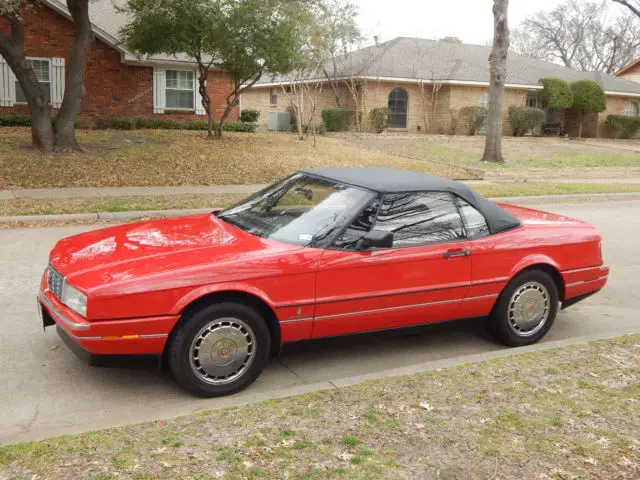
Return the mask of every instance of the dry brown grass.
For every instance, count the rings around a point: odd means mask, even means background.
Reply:
[[[640,397],[640,334],[554,350],[515,356],[408,376],[373,381],[354,386],[211,412],[203,412],[176,419],[57,438],[45,441],[0,447],[0,478],[96,479],[213,479],[285,478],[290,479],[450,479],[473,478],[496,479],[631,479],[640,477],[640,418],[638,404]]]
[[[318,167],[364,166],[384,166],[426,172],[458,179],[475,177],[465,169],[421,160],[407,159],[384,152],[348,145],[338,138],[318,137],[318,147],[314,148],[309,140],[304,142],[298,141],[294,135],[282,134],[255,134],[227,133],[221,141],[207,141],[201,132],[183,131],[147,131],[125,132],[84,131],[79,133],[79,140],[88,148],[88,153],[44,156],[24,146],[29,143],[29,130],[24,128],[0,128],[0,189],[18,188],[69,187],[175,186],[192,185],[253,184],[270,183],[299,169]]]

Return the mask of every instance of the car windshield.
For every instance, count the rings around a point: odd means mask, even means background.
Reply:
[[[356,213],[375,196],[373,192],[323,179],[298,173],[252,196],[240,203],[221,212],[217,216],[224,221],[253,235],[286,243],[304,246],[314,246],[323,240],[337,233],[348,224]]]

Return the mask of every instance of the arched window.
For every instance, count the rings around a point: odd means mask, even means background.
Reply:
[[[489,95],[488,91],[486,91],[481,95],[479,105],[480,106],[488,109],[489,101]],[[487,116],[485,118],[481,127],[480,126],[480,131],[486,131],[488,126]]]
[[[624,115],[626,116],[633,117],[637,117],[639,113],[638,109],[638,105],[635,103],[627,103],[625,107],[625,111]]]
[[[405,89],[399,88],[394,88],[390,93],[388,98],[389,120],[389,128],[407,128],[408,95]]]

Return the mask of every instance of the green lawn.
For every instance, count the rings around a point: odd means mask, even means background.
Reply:
[[[599,145],[593,145],[583,141],[552,138],[513,137],[503,136],[503,153],[506,163],[480,162],[484,147],[484,136],[473,137],[429,135],[420,137],[408,137],[396,136],[390,137],[378,136],[357,137],[347,140],[350,144],[375,148],[381,151],[404,154],[421,158],[485,169],[551,168],[570,169],[615,167],[640,168],[640,153],[633,151],[634,141],[618,142],[611,140],[598,140]],[[640,141],[637,141],[637,150],[640,151]],[[626,148],[615,148],[616,144]]]
[[[298,479],[467,479],[637,479],[640,471],[640,334],[559,349],[521,355],[401,377],[371,381],[358,385],[172,419],[57,438],[44,441],[0,447],[0,478],[97,479]]]
[[[224,207],[239,201],[246,195],[238,194],[207,194],[209,195],[149,196],[138,196],[105,198],[101,197],[85,197],[70,199],[28,199],[0,201],[0,216],[34,215],[113,212],[155,210],[190,209]],[[472,189],[487,197],[509,197],[551,195],[613,193],[627,193],[640,192],[640,184],[536,183],[503,183],[497,184],[474,185]]]

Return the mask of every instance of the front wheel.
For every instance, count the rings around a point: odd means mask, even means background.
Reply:
[[[270,348],[270,337],[268,327],[260,315],[250,307],[239,303],[226,302],[210,305],[188,315],[181,320],[170,340],[167,353],[169,367],[176,381],[187,390],[196,395],[203,397],[213,397],[233,394],[247,387],[260,375],[268,359]]]
[[[510,282],[500,296],[487,323],[488,330],[497,340],[509,346],[523,346],[536,343],[545,336],[552,326],[558,311],[559,296],[557,287],[553,279],[544,271],[535,269],[521,273]]]

